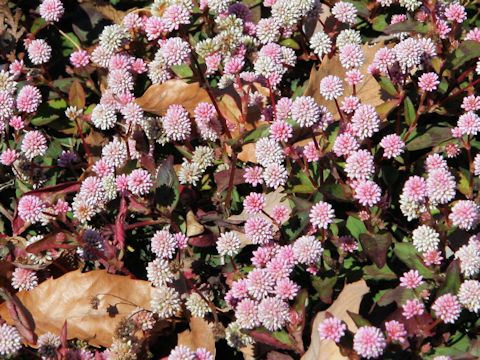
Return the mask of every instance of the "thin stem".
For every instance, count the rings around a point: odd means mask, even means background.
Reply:
[[[64,37],[78,50],[82,50],[82,48],[67,34],[63,31],[61,29],[57,28],[57,29],[63,37]]]

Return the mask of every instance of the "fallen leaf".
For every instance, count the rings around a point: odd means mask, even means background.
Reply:
[[[173,79],[160,84],[155,84],[149,87],[141,97],[137,99],[137,103],[143,110],[160,116],[165,114],[168,107],[173,104],[181,104],[191,115],[199,102],[206,102],[211,103],[210,98],[206,90],[200,86],[199,82],[187,83],[181,80]]]
[[[215,358],[216,351],[215,344],[215,340],[213,332],[212,325],[210,324],[202,318],[192,317],[189,322],[190,330],[186,330],[178,334],[178,345],[183,345],[188,347],[194,351],[200,347],[206,348]]]
[[[267,194],[266,195],[264,210],[268,215],[271,215],[273,210],[275,206],[279,205],[283,205],[287,207],[289,211],[290,216],[291,208],[289,202],[286,196],[283,192],[283,188],[279,187],[274,191]],[[245,221],[252,216],[244,210],[239,214],[230,216],[227,220],[240,221]],[[262,214],[257,215],[266,219],[270,219],[266,215]]]
[[[339,115],[334,101],[326,101],[320,93],[320,81],[325,77],[329,75],[335,75],[343,79],[345,76],[345,70],[341,64],[338,54],[331,58],[324,57],[318,69],[312,68],[308,85],[305,91],[304,95],[313,97],[319,105],[325,105],[337,120]],[[362,102],[376,107],[382,105],[389,97],[384,93],[376,80],[367,70],[368,64],[371,64],[374,56],[377,50],[384,46],[383,42],[370,46],[365,44],[362,48],[365,58],[364,65],[358,69],[366,76],[364,80],[356,89],[356,95]],[[338,99],[339,104],[342,99]]]
[[[68,324],[68,337],[86,340],[93,346],[111,346],[114,329],[122,318],[129,315],[137,306],[149,309],[152,288],[149,282],[141,280],[135,280],[125,276],[108,274],[106,270],[99,270],[83,273],[78,270],[66,274],[56,279],[51,278],[30,291],[17,293],[17,297],[23,305],[31,314],[35,320],[35,329],[38,335],[51,332],[59,335],[66,320]],[[13,321],[5,303],[0,305],[0,315],[11,325]],[[118,315],[112,318],[106,311],[108,307],[116,304]],[[99,301],[97,310],[92,308],[91,301],[95,296]]]
[[[204,231],[204,226],[198,222],[194,215],[193,211],[189,210],[186,216],[187,230],[187,234],[186,232],[187,237],[193,237],[202,234]]]
[[[346,285],[332,305],[326,310],[318,313],[315,318],[312,327],[311,343],[309,348],[306,353],[302,356],[301,360],[318,360],[329,359],[327,360],[347,359],[340,352],[339,348],[334,342],[327,340],[320,340],[317,329],[319,324],[325,319],[327,312],[345,322],[351,331],[355,331],[357,328],[353,321],[348,314],[346,310],[358,312],[363,295],[368,293],[369,289],[364,280],[359,281]]]
[[[96,1],[91,0],[81,5],[82,7],[87,9],[92,10],[102,15],[106,19],[110,20],[116,24],[120,24],[127,13],[116,9],[112,5],[108,4],[100,4]],[[130,9],[133,10],[135,9]]]

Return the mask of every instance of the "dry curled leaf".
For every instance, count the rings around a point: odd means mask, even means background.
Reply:
[[[173,104],[178,104],[183,106],[191,115],[199,102],[207,102],[211,103],[209,96],[206,90],[202,88],[198,82],[192,83],[186,83],[185,81],[173,79],[160,84],[155,84],[149,87],[141,97],[137,99],[137,103],[145,111],[158,115],[164,115],[168,107]]]
[[[18,293],[17,297],[35,320],[35,328],[38,335],[48,332],[59,334],[65,321],[68,323],[68,337],[83,339],[95,346],[110,346],[114,330],[121,318],[129,315],[137,307],[150,308],[150,302],[152,287],[148,281],[136,280],[124,276],[108,274],[104,269],[83,273],[78,270],[66,274],[59,278],[47,280],[31,291]],[[0,315],[9,323],[14,323],[5,303],[0,305]],[[111,317],[106,310],[115,305],[118,312],[117,316]],[[96,306],[92,308],[92,299],[95,299]]]
[[[318,326],[325,318],[327,312],[345,322],[350,330],[355,331],[356,327],[354,323],[346,311],[358,312],[363,295],[368,293],[369,289],[365,281],[361,280],[347,285],[346,285],[332,305],[326,310],[318,313],[315,318],[312,327],[311,344],[307,352],[302,356],[301,360],[337,360],[346,359],[346,357],[342,356],[337,345],[332,341],[319,339]]]
[[[190,329],[182,332],[178,334],[178,345],[183,345],[188,347],[194,351],[200,347],[206,348],[215,357],[216,350],[215,345],[215,340],[211,324],[210,324],[202,318],[192,317],[189,322]]]

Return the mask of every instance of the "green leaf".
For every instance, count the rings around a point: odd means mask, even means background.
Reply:
[[[431,147],[437,146],[451,139],[452,137],[450,128],[446,127],[436,126],[432,126],[421,135],[417,136],[412,140],[408,142],[406,146],[407,150],[412,151],[420,150],[425,149]]]
[[[315,289],[319,295],[321,301],[327,304],[332,304],[332,299],[334,287],[337,282],[338,278],[335,274],[335,276],[322,278],[318,276],[314,276],[313,279],[312,284]]]
[[[65,33],[69,36],[69,40],[64,36],[62,36],[62,55],[66,57],[72,53],[78,48],[72,43],[75,43],[79,48],[80,46],[80,42],[76,35],[72,32]]]
[[[371,325],[370,322],[359,314],[354,313],[348,310],[347,311],[347,312],[350,317],[353,321],[357,327],[369,326]]]
[[[404,100],[404,111],[406,123],[409,125],[413,124],[416,118],[416,111],[414,106],[410,98],[407,96]]]
[[[472,40],[465,40],[460,45],[454,52],[447,61],[447,64],[451,64],[453,71],[457,69],[467,62],[473,59],[480,57],[480,43]]]
[[[361,234],[366,233],[367,233],[367,229],[362,221],[350,215],[347,219],[346,226],[352,236],[358,240],[359,240]]]
[[[409,19],[405,21],[395,24],[387,26],[384,31],[387,34],[392,34],[404,32],[426,33],[429,32],[430,27],[428,24]]]
[[[54,114],[53,115],[45,116],[36,116],[31,120],[31,124],[35,126],[41,126],[46,125],[58,119],[59,117],[58,115]]]
[[[423,263],[419,257],[415,248],[411,243],[396,243],[395,245],[394,252],[397,257],[411,269],[416,269],[424,278],[431,279],[434,277],[433,271],[427,268]]]
[[[183,65],[175,65],[171,67],[172,70],[179,78],[184,79],[190,78],[193,77],[193,72],[189,65],[185,64],[181,64]]]
[[[280,42],[280,45],[291,48],[295,50],[300,50],[300,45],[294,40],[290,38],[286,39],[285,39]]]
[[[270,126],[267,124],[263,124],[250,131],[245,135],[243,139],[243,143],[245,144],[257,141],[259,139],[268,135]]]
[[[397,275],[392,271],[388,265],[386,265],[381,268],[378,267],[374,264],[363,267],[363,270],[364,274],[363,278],[367,280],[373,280],[377,281],[384,280],[393,280],[397,279]]]
[[[387,258],[387,253],[393,241],[393,236],[389,233],[384,233],[382,234],[361,234],[359,238],[362,246],[363,250],[369,259],[373,261],[377,267],[381,269],[385,266]]]
[[[440,287],[436,295],[438,297],[447,293],[456,294],[460,288],[461,282],[461,275],[460,264],[458,258],[450,263],[446,271],[446,278],[444,282]]]
[[[388,25],[388,24],[386,20],[386,16],[385,14],[381,14],[383,15],[376,16],[373,20],[372,26],[374,30],[378,31],[379,32],[383,32]]]
[[[382,89],[386,91],[389,95],[393,96],[397,96],[398,94],[397,90],[391,80],[386,77],[382,76],[378,81],[378,82]]]

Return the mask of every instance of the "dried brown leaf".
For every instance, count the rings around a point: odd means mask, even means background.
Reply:
[[[310,347],[306,353],[302,356],[301,360],[322,360],[326,359],[331,360],[347,359],[340,352],[339,348],[334,342],[325,340],[320,340],[317,329],[319,324],[324,320],[327,312],[345,322],[350,330],[355,331],[356,327],[353,321],[348,314],[347,310],[354,312],[358,312],[363,295],[370,291],[364,279],[359,281],[346,285],[332,305],[326,310],[318,313],[315,318],[312,327],[312,334]]]
[[[215,340],[211,324],[210,324],[202,318],[192,317],[189,323],[190,330],[186,330],[178,334],[178,345],[183,345],[188,347],[194,351],[200,347],[206,348],[215,357],[216,350],[215,345]]]
[[[187,232],[186,236],[191,237],[199,235],[203,233],[205,229],[203,225],[198,222],[193,211],[190,210],[187,214],[186,217],[187,228]]]
[[[152,287],[148,281],[136,280],[124,276],[108,274],[104,269],[83,273],[78,270],[66,274],[56,279],[50,278],[31,291],[18,293],[17,297],[25,307],[32,315],[35,322],[35,328],[38,335],[48,332],[59,334],[66,320],[68,324],[68,337],[83,339],[95,346],[110,346],[112,342],[112,335],[118,322],[138,306],[149,309]],[[5,303],[0,305],[0,315],[9,323],[14,323]],[[110,317],[106,309],[115,304],[119,313],[114,317]],[[99,301],[97,310],[92,308],[91,300],[96,297]]]
[[[326,106],[337,120],[339,116],[334,101],[326,101],[319,92],[320,85],[320,81],[325,77],[329,75],[335,75],[343,79],[345,76],[345,70],[340,63],[339,56],[336,55],[331,58],[324,57],[318,69],[312,68],[308,85],[305,91],[304,95],[313,97],[318,104]],[[364,80],[357,88],[357,96],[362,102],[376,107],[381,105],[386,101],[387,97],[382,91],[380,86],[376,80],[367,70],[368,64],[372,63],[374,55],[378,49],[385,45],[382,43],[378,43],[372,46],[364,45],[362,49],[365,56],[364,65],[359,69],[365,76]]]
[[[209,96],[206,90],[202,88],[198,82],[192,83],[186,83],[185,81],[173,79],[161,84],[155,84],[149,87],[141,97],[137,99],[137,103],[145,111],[153,113],[157,115],[164,115],[168,107],[173,104],[179,104],[186,108],[186,109],[191,115],[198,103],[203,102],[211,103]]]

